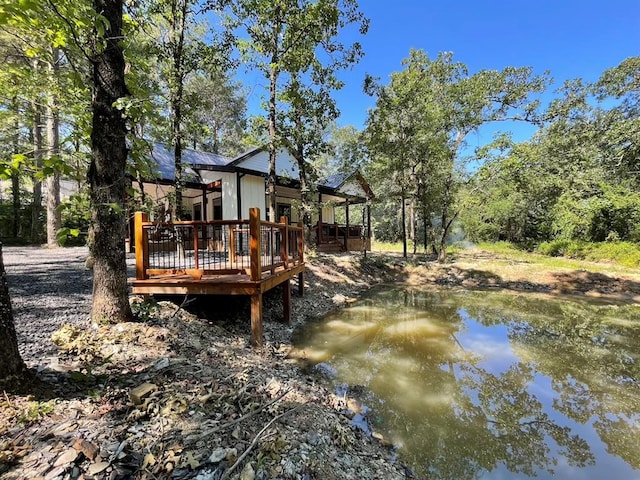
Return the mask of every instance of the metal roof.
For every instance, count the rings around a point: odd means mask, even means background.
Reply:
[[[354,172],[348,174],[346,173],[339,173],[331,175],[325,178],[320,180],[320,184],[327,187],[336,189],[342,185]]]
[[[186,181],[202,182],[198,172],[186,165],[199,165],[226,166],[232,160],[222,155],[212,153],[193,150],[194,149],[184,148],[182,153],[183,173]],[[175,168],[174,153],[166,148],[166,146],[160,143],[154,143],[151,155],[157,166],[157,171],[158,175],[161,179],[171,181],[175,180]]]

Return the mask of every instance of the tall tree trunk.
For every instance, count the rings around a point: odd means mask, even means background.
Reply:
[[[127,148],[126,143],[126,122],[121,113],[114,105],[117,100],[129,94],[125,84],[124,70],[125,62],[121,45],[123,16],[123,0],[94,0],[93,5],[96,13],[102,15],[106,21],[103,35],[96,43],[102,46],[94,57],[92,76],[93,80],[91,145],[92,153],[88,175],[90,190],[92,228],[90,250],[94,259],[93,276],[93,299],[91,315],[93,321],[97,323],[131,321],[133,317],[128,300],[126,261],[124,247],[126,227],[125,202]]]
[[[427,209],[423,207],[422,212],[423,234],[423,240],[424,254],[426,255],[428,251],[428,228]]]
[[[14,170],[11,174],[11,181],[12,203],[13,216],[12,235],[14,239],[18,239],[20,232],[20,180],[20,173],[18,170]],[[14,115],[15,115],[13,141],[12,150],[14,154],[18,154],[20,151],[19,145],[20,141],[20,136],[19,109],[17,99],[14,97],[11,102]]]
[[[25,366],[19,353],[15,328],[6,275],[3,262],[2,249],[2,245],[0,242],[0,379],[4,379],[10,376],[18,375],[25,371]]]
[[[276,100],[277,78],[278,74],[276,64],[272,64],[270,75],[269,113],[268,115],[269,143],[269,170],[267,178],[267,188],[269,211],[269,222],[276,222],[276,159],[277,155],[276,134]]]
[[[57,237],[57,233],[61,226],[61,215],[59,210],[60,202],[60,175],[57,169],[54,169],[54,173],[46,178],[47,196],[47,247],[58,247]],[[59,130],[58,101],[55,94],[51,93],[47,98],[46,113],[47,151],[47,158],[51,159],[59,155]],[[52,48],[52,60],[49,66],[49,73],[51,78],[55,78],[57,74],[59,57],[59,52],[57,48]]]
[[[31,208],[31,243],[38,244],[42,242],[42,222],[41,218],[42,202],[42,184],[37,175],[32,175],[33,189],[33,196]],[[34,116],[33,123],[32,132],[34,163],[35,170],[40,171],[42,167],[43,137],[42,134],[42,107],[34,102],[32,107]]]
[[[413,255],[415,256],[417,252],[416,220],[415,209],[415,200],[412,198],[410,206],[410,232],[412,243]]]
[[[172,143],[174,147],[174,165],[175,169],[174,198],[171,208],[172,220],[177,221],[183,219],[183,197],[184,183],[182,159],[183,148],[182,141],[182,112],[185,74],[184,55],[184,38],[186,25],[187,5],[187,0],[177,0],[172,3],[170,38],[172,54],[172,68],[170,86],[170,105],[172,116]]]
[[[314,192],[309,177],[309,164],[305,161],[304,146],[299,142],[295,149],[295,156],[298,167],[300,183],[301,203],[300,209],[302,214],[301,218],[303,225],[303,236],[306,250],[310,250],[311,246],[311,230],[312,214],[314,206],[313,203]],[[297,112],[295,118],[296,128],[298,132],[303,131],[302,119]]]
[[[277,84],[279,73],[279,69],[278,65],[279,59],[279,48],[280,36],[282,28],[279,20],[276,20],[272,31],[273,53],[271,59],[269,74],[269,91],[268,114],[269,148],[269,170],[267,178],[267,188],[269,211],[269,222],[276,222],[276,161],[277,153],[276,106]],[[281,12],[278,8],[275,13],[277,17]]]
[[[406,211],[406,201],[404,193],[402,195],[401,215],[402,229],[403,257],[407,259],[407,246]]]

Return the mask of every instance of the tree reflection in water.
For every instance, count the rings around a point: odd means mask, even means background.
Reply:
[[[402,457],[430,478],[456,479],[486,477],[506,470],[524,476],[549,476],[558,468],[584,468],[613,461],[607,454],[619,457],[628,464],[617,469],[640,468],[639,424],[640,400],[638,356],[640,349],[640,308],[593,304],[585,301],[454,290],[425,291],[387,288],[377,291],[368,298],[306,329],[300,336],[299,349],[315,361],[328,361],[339,373],[339,381],[367,387],[364,400],[372,407],[372,428],[383,431],[401,447]],[[589,448],[599,440],[607,447]]]

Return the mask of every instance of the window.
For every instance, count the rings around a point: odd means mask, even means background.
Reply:
[[[196,221],[201,221],[202,219],[202,204],[200,203],[195,203],[193,206],[193,219]]]
[[[291,223],[291,205],[289,204],[278,204],[277,207],[277,214],[276,221],[279,222],[281,217],[285,216],[288,220],[288,223]]]

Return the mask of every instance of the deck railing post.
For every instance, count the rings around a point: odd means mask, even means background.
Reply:
[[[199,257],[198,253],[199,247],[199,226],[196,222],[192,225],[193,227],[193,238],[194,260],[194,269],[198,270],[199,268]]]
[[[148,266],[148,236],[147,231],[143,226],[143,222],[148,222],[148,215],[143,212],[136,212],[134,217],[135,227],[135,243],[136,265],[136,279],[143,280],[148,278],[146,271]]]
[[[260,281],[262,276],[261,267],[261,227],[260,210],[257,208],[250,208],[249,213],[249,237],[250,272],[252,281]],[[262,346],[263,342],[262,309],[263,307],[261,286],[258,286],[256,291],[251,297],[251,344],[257,347]]]
[[[261,266],[260,262],[261,256],[261,237],[260,233],[261,228],[260,211],[258,208],[251,208],[250,211],[249,225],[250,235],[250,263],[251,281],[259,281],[261,278]]]
[[[229,259],[232,269],[236,261],[236,255],[235,236],[235,232],[238,227],[238,224],[234,225],[228,225],[229,239]]]
[[[284,264],[284,268],[288,268],[288,253],[289,249],[288,242],[289,236],[288,219],[285,215],[280,218],[280,223],[284,225],[281,229],[281,237],[280,252],[281,260]]]

